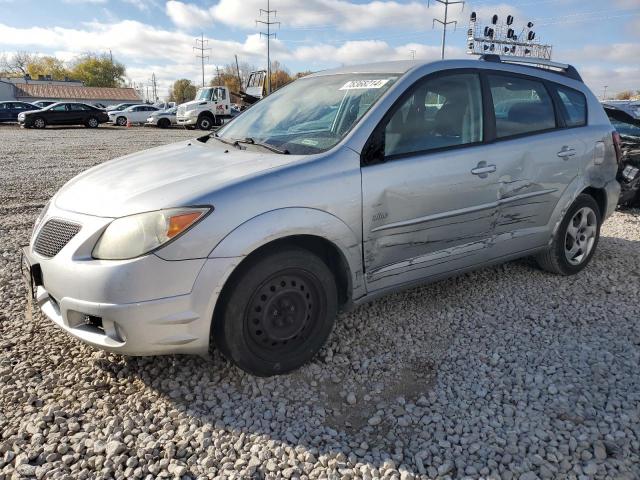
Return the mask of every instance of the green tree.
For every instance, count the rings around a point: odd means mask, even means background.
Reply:
[[[124,65],[116,61],[112,61],[110,57],[105,55],[86,54],[75,61],[71,70],[71,76],[75,79],[83,81],[86,86],[101,87],[118,87],[124,84],[126,69]]]
[[[192,84],[191,80],[185,79],[180,79],[175,81],[172,87],[169,92],[169,101],[178,104],[184,103],[193,100],[195,97],[197,90],[196,86]]]

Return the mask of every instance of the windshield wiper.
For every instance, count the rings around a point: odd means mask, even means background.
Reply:
[[[243,143],[262,147],[276,153],[283,154],[290,154],[289,150],[284,149],[280,149],[270,144],[262,142],[255,141],[252,137],[247,137],[243,139],[239,139],[234,142],[237,146],[238,144]]]
[[[230,145],[236,147],[240,147],[238,146],[236,141],[225,140],[216,133],[214,133],[210,135],[209,136],[210,139],[212,137],[219,141],[225,144]]]

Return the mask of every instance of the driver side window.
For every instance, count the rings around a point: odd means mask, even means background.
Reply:
[[[479,76],[474,73],[463,73],[429,78],[418,83],[409,96],[397,109],[388,122],[384,130],[384,157],[422,152],[442,148],[481,142],[483,129],[482,96]]]

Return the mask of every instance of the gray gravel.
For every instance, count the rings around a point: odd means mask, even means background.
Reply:
[[[94,350],[64,335],[28,303],[20,277],[18,247],[27,243],[34,218],[47,199],[69,178],[92,165],[126,153],[193,136],[194,132],[135,129],[50,129],[35,132],[0,125],[0,480],[15,478],[395,478],[587,479],[591,478],[640,479],[640,211],[616,213],[603,228],[600,247],[589,269],[574,277],[562,278],[543,273],[525,259],[383,298],[340,317],[329,344],[314,361],[291,375],[268,379],[256,379],[232,367],[216,352],[212,358],[184,357],[126,358]]]

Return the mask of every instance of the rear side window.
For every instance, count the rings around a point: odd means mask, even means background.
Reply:
[[[587,122],[586,97],[581,92],[565,87],[557,86],[557,92],[560,99],[565,108],[566,116],[565,122],[568,127],[585,126]]]
[[[543,83],[538,81],[505,75],[487,75],[492,96],[496,120],[496,138],[501,138],[537,132],[556,128],[555,115],[552,100]]]

